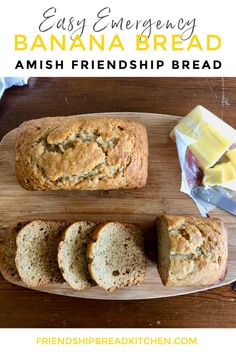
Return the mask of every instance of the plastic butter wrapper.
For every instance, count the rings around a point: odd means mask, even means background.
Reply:
[[[176,143],[182,174],[181,191],[189,195],[195,202],[201,214],[204,216],[215,206],[203,201],[194,199],[190,191],[196,186],[201,186],[214,188],[218,190],[223,194],[232,197],[236,191],[236,130],[227,124],[208,110],[201,106],[196,106],[186,117],[181,120],[171,132],[170,136]]]

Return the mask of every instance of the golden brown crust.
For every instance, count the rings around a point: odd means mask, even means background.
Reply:
[[[17,134],[15,150],[16,158],[16,173],[19,183],[27,190],[55,190],[62,189],[69,190],[73,189],[92,190],[103,189],[103,190],[124,188],[129,189],[142,187],[146,184],[147,176],[148,151],[147,134],[145,127],[140,123],[130,120],[107,118],[89,118],[77,116],[69,117],[51,117],[28,121],[21,125]]]
[[[169,240],[169,252],[168,275],[163,279],[164,285],[171,286],[200,286],[213,284],[224,279],[226,274],[227,256],[228,252],[227,247],[227,231],[223,222],[219,219],[208,218],[188,216],[181,216],[165,215],[157,219],[158,232],[160,232],[160,224],[165,223]],[[161,238],[159,234],[157,238]]]

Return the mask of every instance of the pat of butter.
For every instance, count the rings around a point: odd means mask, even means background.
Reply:
[[[235,148],[231,150],[226,153],[226,155],[228,158],[236,168],[236,148]]]
[[[224,129],[226,124],[213,114],[201,106],[198,106],[190,112],[185,118],[183,118],[170,134],[171,138],[175,140],[175,133],[178,132],[183,134],[189,138],[195,140],[195,142],[191,141],[189,143],[189,147],[202,169],[207,169],[215,165],[233,143],[232,128],[228,126],[226,130],[221,128],[223,124]]]
[[[205,186],[221,185],[224,183],[231,182],[235,180],[236,180],[236,170],[233,164],[229,161],[229,162],[219,164],[212,168],[206,169],[205,172],[203,180],[204,187]]]
[[[191,111],[188,115],[179,122],[175,128],[171,131],[170,136],[174,141],[175,139],[175,131],[177,131],[189,137],[194,139],[198,139],[202,134],[202,132],[207,124],[207,123],[204,119],[204,117],[208,111],[203,107],[201,106],[197,106],[196,108]]]
[[[226,182],[231,181],[236,178],[236,173],[234,165],[230,162],[225,162],[227,163],[223,163],[219,165],[218,164],[218,168],[224,169],[223,170],[223,182]]]
[[[206,125],[202,133],[202,137],[194,143],[189,145],[189,147],[193,154],[196,158],[201,168],[206,169],[211,167],[216,164],[216,163],[222,156],[227,150],[231,144],[231,141],[222,135],[217,132],[211,125]]]
[[[206,170],[205,171],[205,172],[203,180],[203,185],[205,186],[209,186],[218,185],[222,183],[223,181],[223,171],[222,169],[210,168]]]

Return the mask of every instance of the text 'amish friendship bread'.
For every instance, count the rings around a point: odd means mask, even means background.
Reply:
[[[79,221],[69,226],[64,232],[58,248],[58,263],[63,276],[67,283],[73,288],[77,290],[82,290],[88,288],[92,285],[92,281],[88,271],[86,255],[88,245],[91,241],[93,232],[96,226],[94,222]]]
[[[17,235],[16,240],[17,249],[16,253],[15,262],[21,279],[30,287],[36,287],[52,283],[59,283],[64,281],[57,262],[57,254],[58,246],[62,232],[65,230],[68,225],[66,222],[60,221],[36,220],[29,223],[21,229]]]
[[[157,219],[158,251],[158,268],[160,276],[164,285],[176,287],[179,286],[201,286],[214,284],[224,279],[226,274],[227,260],[227,231],[222,221],[218,219],[187,216],[181,216],[165,215]]]
[[[124,287],[142,283],[145,275],[145,262],[144,243],[142,230],[138,226],[131,224],[125,224],[117,222],[109,222],[98,225],[93,234],[93,241],[89,244],[87,253],[89,260],[88,268],[91,276],[98,285],[106,290],[112,291],[112,290]]]
[[[142,187],[146,184],[148,163],[148,145],[146,128],[140,123],[136,121],[101,117],[95,118],[76,116],[69,117],[52,117],[33,120],[23,123],[18,129],[15,148],[16,168],[16,175],[21,186],[29,190],[71,190],[76,189],[89,190],[129,189]]]

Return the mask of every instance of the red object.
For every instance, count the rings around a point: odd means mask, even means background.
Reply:
[[[193,154],[189,148],[187,148],[186,153],[185,159],[185,163],[184,168],[187,182],[190,188],[191,189],[196,186],[198,186],[202,184],[203,174],[203,172],[199,166],[196,158]]]

